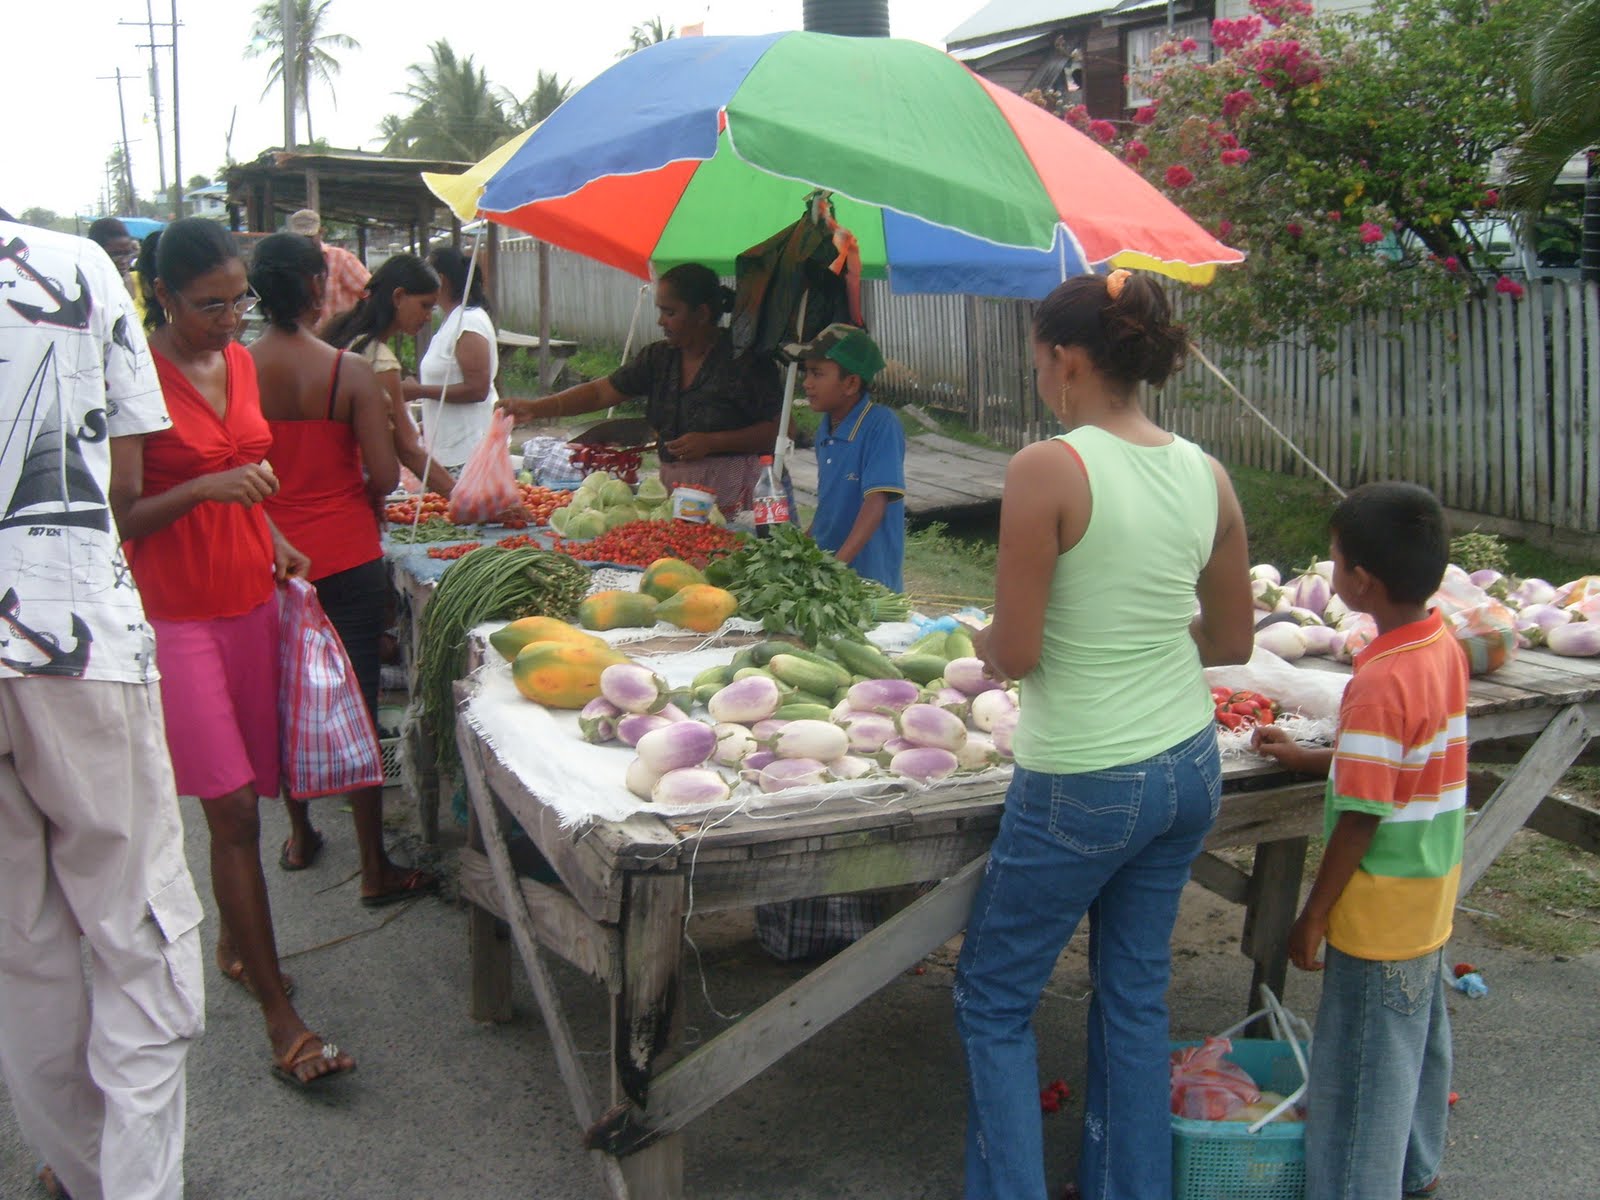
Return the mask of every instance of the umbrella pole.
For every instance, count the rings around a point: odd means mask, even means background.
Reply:
[[[792,410],[793,398],[799,363],[792,361],[787,365],[778,429],[773,452],[773,476],[775,484],[781,486],[785,461],[791,445],[788,432]],[[802,295],[796,325],[796,340],[803,340],[803,330],[809,298],[809,287]]]
[[[636,330],[637,319],[645,293],[649,290],[650,284],[644,284],[639,287],[636,297],[635,306],[630,321],[622,353],[622,362],[624,366],[629,360]],[[615,405],[607,409],[607,419],[611,418],[615,410]]]
[[[417,508],[413,516],[412,527],[413,533],[418,525],[422,508],[421,497],[427,493],[427,477],[434,460],[430,436],[424,438],[426,452],[423,472],[419,482],[422,490],[419,492]],[[460,302],[463,306],[471,293],[476,268],[477,255],[483,232],[481,228],[474,234],[472,251],[469,261],[469,268]],[[442,384],[439,400],[441,407],[446,401],[449,383]],[[420,361],[418,367],[420,375]]]

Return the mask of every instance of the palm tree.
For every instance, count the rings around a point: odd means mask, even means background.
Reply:
[[[408,66],[411,81],[400,95],[413,103],[413,111],[405,118],[386,117],[379,131],[387,139],[390,152],[403,151],[417,157],[475,161],[516,131],[500,98],[501,90],[490,84],[483,69],[476,66],[471,55],[459,58],[445,38],[430,45],[430,62]]]
[[[617,58],[624,58],[638,51],[675,37],[677,32],[674,27],[664,25],[661,17],[657,15],[648,21],[634,26],[630,33],[630,45],[618,53]]]
[[[1600,19],[1600,0],[1568,0],[1567,4],[1554,6],[1531,40],[1527,87],[1531,121],[1510,162],[1510,197],[1516,205],[1534,216],[1542,209],[1557,178],[1573,156],[1600,145]],[[1600,176],[1590,155],[1584,201],[1582,265],[1585,281],[1600,282]]]
[[[541,122],[551,115],[573,92],[572,80],[561,81],[556,73],[540,70],[537,74],[535,87],[525,100],[518,101],[508,93],[507,98],[507,110],[513,124],[519,128],[528,128]]]
[[[340,71],[341,64],[330,51],[359,49],[359,43],[346,34],[326,32],[324,25],[332,0],[291,0],[296,10],[296,44],[293,54],[294,72],[298,106],[305,112],[307,141],[314,142],[309,90],[314,77],[327,85],[331,96],[335,99],[332,80]],[[262,0],[255,12],[255,25],[245,52],[249,58],[272,54],[263,99],[283,78],[285,41],[280,0]]]

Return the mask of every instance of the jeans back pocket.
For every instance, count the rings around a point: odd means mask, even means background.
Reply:
[[[1098,855],[1124,850],[1132,838],[1143,797],[1146,772],[1111,770],[1056,776],[1052,780],[1049,825],[1050,834],[1062,844],[1084,855]]]
[[[1382,976],[1382,1000],[1386,1007],[1403,1016],[1413,1016],[1432,1000],[1435,988],[1439,986],[1439,976],[1442,952],[1436,951],[1416,958],[1405,960],[1384,961],[1380,965]]]

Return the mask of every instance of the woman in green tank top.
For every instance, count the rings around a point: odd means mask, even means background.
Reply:
[[[1089,1011],[1084,1129],[1077,1186],[1091,1200],[1166,1200],[1172,1195],[1166,998],[1172,933],[1183,885],[1221,802],[1220,764],[1203,666],[1246,661],[1252,649],[1252,607],[1243,516],[1224,469],[1197,447],[1152,423],[1138,401],[1139,384],[1161,385],[1180,363],[1187,340],[1156,283],[1122,270],[1065,282],[1040,306],[1033,331],[1038,393],[1068,432],[1017,453],[1008,470],[1002,507],[995,619],[974,641],[993,674],[1020,681],[1022,704],[1006,811],[970,916],[954,992],[957,1025],[970,1071],[965,1193],[969,1200],[1042,1200],[1046,1195],[1031,1015],[1059,954],[1087,912],[1094,992]]]

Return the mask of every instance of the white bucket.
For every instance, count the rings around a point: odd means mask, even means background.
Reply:
[[[711,508],[716,502],[716,493],[701,488],[689,486],[678,486],[672,492],[672,512],[675,519],[698,523],[705,523],[709,520]]]

